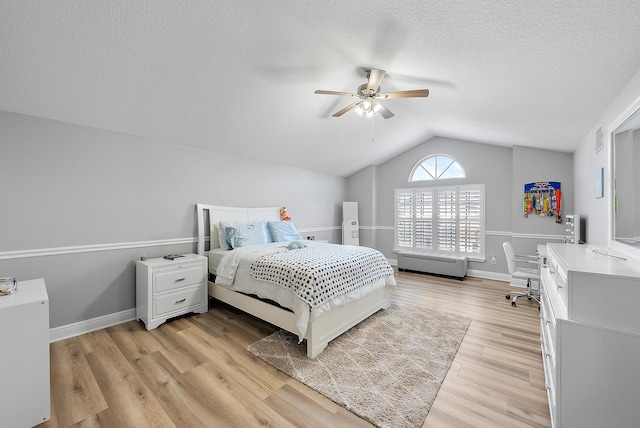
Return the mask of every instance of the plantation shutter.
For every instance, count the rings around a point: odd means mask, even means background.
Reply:
[[[465,253],[480,253],[480,248],[482,217],[482,195],[480,189],[476,188],[464,188],[460,189],[459,202],[459,251]]]
[[[396,246],[400,248],[414,248],[414,249],[473,255],[479,258],[484,258],[484,185],[468,185],[466,186],[407,189],[396,189]]]
[[[457,205],[456,202],[457,197],[455,189],[450,189],[445,188],[437,190],[437,210],[438,214],[437,223],[437,249],[447,251],[456,251],[456,241],[457,243],[456,232]]]
[[[396,194],[396,223],[397,245],[401,247],[413,247],[413,204],[413,191],[408,191],[402,192],[398,191]]]
[[[416,191],[416,205],[415,228],[415,248],[432,249],[433,233],[432,220],[433,206],[433,191]]]

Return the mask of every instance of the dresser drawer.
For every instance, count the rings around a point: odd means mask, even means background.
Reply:
[[[190,307],[203,304],[203,297],[202,286],[199,285],[191,287],[178,289],[179,291],[154,296],[153,311],[153,315],[154,317],[168,314],[172,312],[180,311]]]
[[[557,293],[563,306],[568,309],[568,275],[567,271],[560,266],[558,266],[558,269],[555,275],[555,282]]]
[[[542,323],[541,326],[541,333],[545,339],[548,343],[548,347],[550,347],[551,351],[555,351],[556,337],[556,332],[557,328],[556,323],[557,321],[551,304],[546,295],[542,295],[541,302],[541,308],[540,306]]]
[[[179,265],[168,270],[154,272],[153,277],[153,293],[160,293],[178,288],[201,283],[203,282],[203,271],[201,265]]]
[[[553,380],[553,376],[550,375],[549,370],[549,366],[545,364],[544,368],[545,370],[545,385],[547,392],[548,399],[550,412],[550,417],[552,425],[555,428],[555,424],[557,411],[556,394],[556,386]]]

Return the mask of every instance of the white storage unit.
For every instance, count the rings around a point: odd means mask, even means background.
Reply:
[[[3,363],[0,373],[0,425],[4,427],[31,427],[50,419],[50,369],[49,346],[49,301],[44,279],[18,281],[18,290],[10,295],[0,296],[0,359]]]
[[[353,245],[357,246],[360,245],[359,240],[359,232],[358,209],[358,202],[343,202],[343,214],[342,233],[343,237],[342,242],[343,245]]]
[[[640,313],[638,306],[640,295],[640,264],[636,261],[618,259],[590,251],[583,245],[547,244],[547,267],[541,267],[541,337],[543,358],[552,424],[557,428],[637,427],[640,419]]]
[[[182,257],[171,260],[160,258],[155,258],[136,262],[136,318],[143,321],[148,331],[155,328],[169,319],[189,312],[204,313],[208,310],[207,279],[207,258],[196,254],[187,254]]]

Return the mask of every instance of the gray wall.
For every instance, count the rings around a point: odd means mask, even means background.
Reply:
[[[194,252],[195,244],[191,241],[196,236],[195,203],[244,207],[287,206],[289,215],[305,235],[313,234],[318,238],[340,243],[341,205],[346,193],[346,179],[297,168],[273,164],[79,126],[0,111],[0,151],[3,160],[0,174],[3,206],[0,228],[0,276],[14,276],[21,280],[44,277],[50,298],[50,328],[57,327],[135,308],[135,275],[134,260],[144,252],[150,258],[173,252]],[[33,250],[63,248],[62,254],[50,256],[33,256]],[[112,243],[115,249],[102,251],[82,250],[82,246],[101,247]],[[182,240],[180,244],[155,246],[166,240]]]
[[[513,149],[505,147],[439,137],[435,137],[376,167],[366,168],[348,178],[348,199],[361,202],[361,211],[369,211],[369,206],[373,204],[377,213],[377,223],[370,229],[377,234],[376,239],[362,239],[363,243],[371,242],[390,259],[396,258],[393,252],[394,242],[394,190],[398,188],[441,186],[460,184],[485,184],[486,229],[486,262],[470,262],[470,270],[507,274],[506,261],[502,247],[503,242],[515,236],[536,235],[516,241],[516,247],[535,255],[536,243],[548,241],[548,235],[563,235],[564,227],[550,218],[533,218],[526,222],[522,214],[523,187],[525,183],[536,181],[560,181],[569,196],[572,192],[572,161],[571,154],[540,150],[530,150],[517,147]],[[466,179],[452,179],[429,183],[408,183],[409,174],[417,162],[427,156],[442,153],[447,154],[458,160],[465,169]],[[491,264],[492,255],[496,257],[497,264]],[[376,198],[369,196],[373,188]],[[361,234],[367,236],[367,229]],[[366,218],[375,216],[367,214]]]
[[[536,149],[518,146],[513,147],[513,189],[511,210],[513,218],[512,222],[513,242],[516,253],[523,254],[536,254],[536,245],[548,242],[563,242],[558,237],[563,237],[566,233],[564,221],[566,214],[574,214],[573,198],[575,194],[573,179],[573,159],[571,153],[567,153]],[[562,196],[561,201],[561,211],[563,223],[556,223],[555,217],[530,215],[525,219],[523,212],[524,184],[542,181],[556,181],[561,183]]]
[[[376,243],[377,231],[373,228],[378,225],[377,220],[376,198],[377,200],[376,183],[378,168],[375,164],[361,170],[349,177],[347,181],[347,200],[358,202],[358,217],[360,228],[360,245],[377,248],[377,241]]]
[[[602,106],[607,109],[602,116],[593,126],[574,153],[574,182],[581,184],[575,188],[576,196],[573,201],[576,213],[586,218],[587,238],[589,244],[605,247],[611,245],[612,248],[640,261],[640,251],[631,247],[610,242],[611,236],[611,220],[613,203],[612,196],[611,141],[611,133],[640,107],[640,69],[627,85],[608,107]],[[600,168],[604,168],[604,198],[594,198],[594,187],[595,173]],[[599,128],[603,128],[604,138],[604,149],[595,151],[596,135]]]

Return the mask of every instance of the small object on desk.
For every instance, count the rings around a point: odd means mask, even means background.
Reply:
[[[172,254],[164,256],[164,259],[171,260],[175,260],[173,259],[184,257],[184,255],[175,254]]]
[[[0,296],[5,295],[13,294],[17,289],[17,284],[15,278],[11,277],[6,277],[4,278],[0,278]]]

